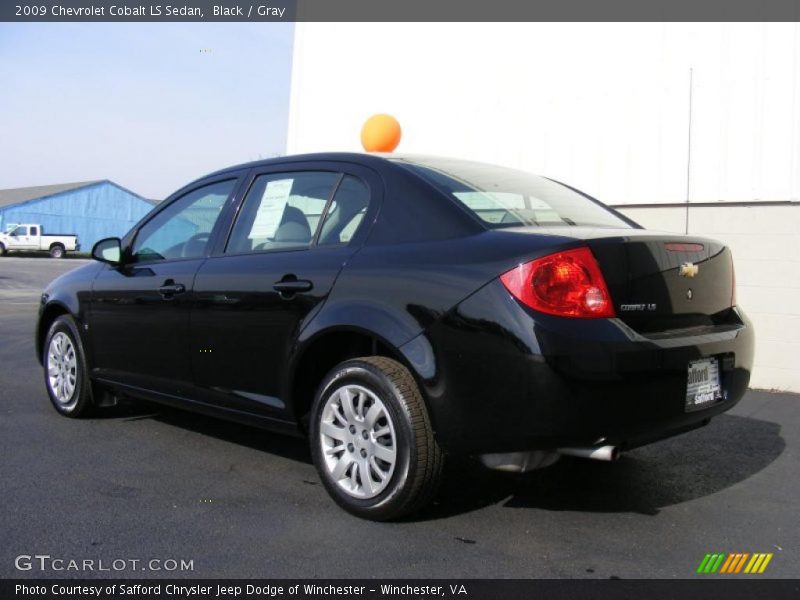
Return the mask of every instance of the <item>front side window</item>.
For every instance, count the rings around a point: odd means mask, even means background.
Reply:
[[[394,159],[397,163],[407,168],[432,184],[478,217],[489,227],[537,226],[579,226],[631,228],[631,224],[583,195],[557,182],[521,171],[492,165],[452,159],[415,159]]]
[[[301,172],[260,175],[256,178],[246,196],[235,224],[226,251],[228,253],[242,253],[259,252],[280,249],[297,249],[307,247],[311,244],[335,185],[339,178],[339,173],[306,171]]]
[[[10,234],[13,236],[27,236],[28,234],[28,227],[26,226],[19,226]]]
[[[205,256],[212,231],[224,204],[234,188],[235,180],[227,180],[202,187],[188,193],[172,203],[143,226],[139,231],[133,244],[132,253],[135,262],[171,259],[198,258]]]

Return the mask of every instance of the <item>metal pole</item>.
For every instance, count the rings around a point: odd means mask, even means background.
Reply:
[[[686,199],[685,226],[685,233],[688,234],[689,230],[689,211],[690,193],[691,171],[691,153],[692,131],[692,123],[693,79],[693,68],[690,67],[689,74],[689,87],[688,110],[688,127],[687,148]]]

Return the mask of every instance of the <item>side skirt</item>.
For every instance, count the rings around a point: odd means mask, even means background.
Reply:
[[[295,422],[265,416],[214,405],[189,398],[167,394],[102,378],[93,378],[95,382],[132,397],[139,398],[168,406],[247,425],[296,437],[304,437],[303,433]]]

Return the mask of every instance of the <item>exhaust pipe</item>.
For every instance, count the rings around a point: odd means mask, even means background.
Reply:
[[[619,448],[615,446],[607,445],[606,446],[586,447],[562,448],[557,449],[558,454],[605,461],[614,461],[618,459],[620,454]]]

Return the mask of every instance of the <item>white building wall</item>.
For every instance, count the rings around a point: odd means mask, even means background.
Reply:
[[[378,111],[396,115],[404,130],[399,152],[448,155],[514,166],[563,180],[611,204],[682,202],[688,197],[693,202],[772,200],[797,200],[800,193],[800,25],[793,23],[743,24],[563,24],[541,23],[499,24],[364,24],[298,23],[296,28],[288,142],[288,153],[359,149],[359,131],[365,119]],[[792,250],[800,241],[797,208],[765,209],[691,209],[697,219],[690,231],[712,235],[730,243],[735,253],[741,302],[758,326],[758,366],[752,385],[800,391],[800,325],[790,300],[800,281]],[[631,209],[631,217],[656,228],[683,232],[684,222],[680,210]],[[690,69],[692,76],[691,144],[689,133]]]
[[[288,151],[359,150],[359,130],[365,119],[374,112],[387,112],[399,118],[404,134],[398,151],[440,154],[497,162],[565,180],[610,204],[686,200],[687,179],[690,67],[693,80],[691,201],[797,199],[800,186],[800,29],[798,24],[562,24],[540,23],[502,24],[358,24],[300,23],[296,28]]]

